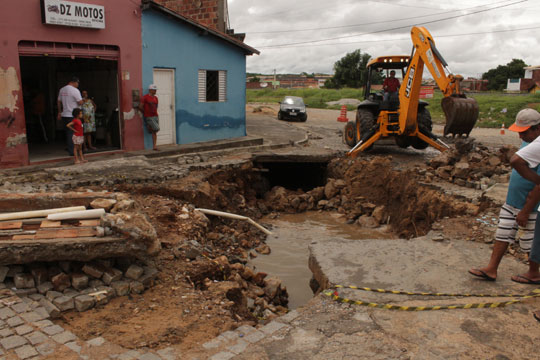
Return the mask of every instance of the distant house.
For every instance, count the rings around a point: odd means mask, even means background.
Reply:
[[[461,89],[464,91],[487,91],[488,80],[472,78],[468,78],[461,81]]]
[[[317,74],[311,76],[291,74],[278,74],[274,75],[257,75],[259,82],[250,82],[251,79],[247,79],[247,89],[259,89],[266,88],[269,86],[277,88],[288,88],[292,89],[309,88],[318,88],[323,87],[326,80],[331,77],[331,75]]]
[[[167,7],[152,1],[143,0],[142,17],[142,77],[143,89],[147,89],[149,84],[154,83],[158,88],[160,124],[161,129],[158,135],[158,144],[181,144],[246,136],[245,111],[246,67],[246,56],[260,53],[229,33],[218,30],[224,21],[203,25],[194,19],[194,15],[186,17],[170,9],[175,3],[186,3],[181,1],[162,1]],[[151,147],[151,135],[145,131],[145,148]],[[217,5],[225,0],[213,0]],[[220,8],[214,5],[211,9]]]
[[[531,66],[525,67],[525,73],[523,78],[516,78],[507,80],[507,88],[504,90],[507,92],[519,92],[540,93],[540,65],[535,66]]]

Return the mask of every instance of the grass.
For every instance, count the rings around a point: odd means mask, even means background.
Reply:
[[[282,100],[284,96],[298,96],[303,98],[306,105],[311,108],[328,109],[341,109],[340,105],[328,106],[326,102],[336,101],[341,99],[348,98],[363,99],[363,91],[360,89],[343,88],[338,90],[334,89],[275,89],[247,90],[247,102],[277,103]],[[356,110],[356,106],[347,106],[350,111]]]
[[[526,107],[532,107],[540,112],[540,94],[507,94],[494,92],[490,93],[469,94],[468,96],[476,99],[479,105],[480,112],[477,126],[482,127],[486,127],[499,128],[504,122],[506,129],[513,123],[516,115],[520,110]],[[346,88],[342,89],[275,89],[247,90],[247,102],[277,103],[282,100],[284,96],[298,96],[303,98],[307,106],[312,108],[329,109],[341,109],[340,105],[329,106],[325,102],[336,101],[345,98],[363,99],[363,93],[362,89],[355,89]],[[436,90],[433,99],[423,99],[430,104],[429,108],[434,123],[445,124],[444,114],[440,105],[442,93]],[[356,111],[356,106],[347,105],[349,111]]]

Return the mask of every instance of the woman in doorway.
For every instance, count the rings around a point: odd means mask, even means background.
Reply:
[[[92,134],[96,132],[95,114],[97,107],[93,100],[88,97],[88,92],[83,89],[82,94],[83,101],[82,108],[84,123],[84,135],[85,141],[84,145],[84,150],[87,151],[88,149],[93,150],[97,149],[92,145]]]

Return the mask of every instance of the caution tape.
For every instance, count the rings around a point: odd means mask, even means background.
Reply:
[[[540,288],[535,290],[528,294],[465,294],[443,293],[410,292],[394,290],[376,289],[365,287],[335,285],[333,288],[337,289],[342,288],[346,288],[355,290],[403,295],[426,296],[440,297],[444,296],[453,297],[510,297],[519,299],[502,302],[493,302],[465,304],[426,306],[404,306],[392,304],[384,304],[351,299],[340,296],[337,290],[328,289],[322,293],[338,302],[370,307],[390,310],[413,311],[445,310],[456,309],[487,308],[494,308],[507,306],[521,302],[526,299],[540,297]]]

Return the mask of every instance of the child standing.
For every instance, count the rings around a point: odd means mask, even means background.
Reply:
[[[75,164],[78,164],[88,162],[84,158],[82,150],[82,146],[84,142],[84,137],[82,121],[83,114],[81,109],[75,108],[72,113],[73,117],[72,121],[66,125],[74,133],[72,137],[73,142],[74,146],[74,152]]]

